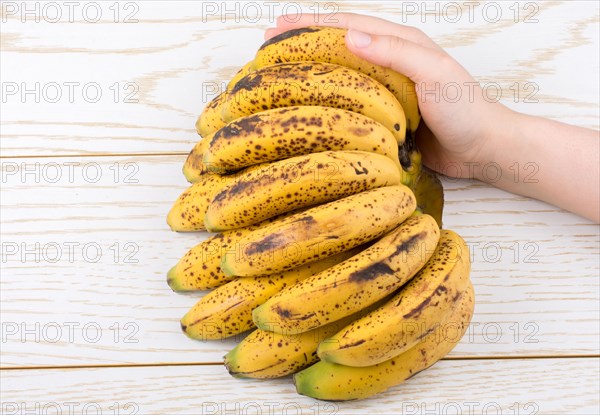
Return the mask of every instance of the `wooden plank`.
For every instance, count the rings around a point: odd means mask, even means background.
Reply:
[[[27,414],[39,407],[37,413],[59,413],[56,408],[65,413],[70,406],[75,413],[85,413],[85,408],[103,413],[142,414],[247,414],[251,413],[284,414],[354,414],[377,413],[410,414],[451,413],[483,414],[490,413],[517,414],[598,414],[599,406],[598,392],[599,359],[582,359],[550,359],[443,361],[404,383],[370,399],[352,402],[324,402],[297,395],[290,378],[263,381],[232,379],[222,366],[195,366],[58,370],[27,370],[3,371],[1,379],[3,414]]]
[[[191,341],[180,333],[179,319],[203,294],[176,295],[165,284],[165,272],[191,247],[207,236],[203,233],[177,234],[170,231],[165,222],[166,212],[186,184],[180,172],[184,156],[113,157],[6,159],[2,161],[2,275],[0,286],[2,333],[2,367],[108,364],[195,362],[217,362],[237,341],[205,342]],[[599,347],[598,315],[599,301],[598,227],[583,219],[540,202],[512,195],[476,182],[446,179],[446,226],[464,235],[472,250],[474,283],[477,294],[476,316],[467,335],[452,356],[518,356],[596,354]]]
[[[370,2],[317,3],[310,1],[287,3],[235,2],[136,2],[119,3],[117,8],[111,3],[98,3],[101,19],[95,24],[95,10],[78,6],[70,15],[68,7],[56,1],[61,18],[54,24],[55,8],[37,1],[38,16],[25,14],[22,2],[5,2],[2,18],[2,141],[0,145],[3,156],[79,155],[187,152],[196,140],[194,125],[197,114],[241,65],[247,61],[262,42],[264,29],[282,12],[300,10],[304,13],[324,12],[351,11],[375,15],[422,28],[459,60],[485,86],[490,100],[498,96],[514,109],[598,129],[598,3],[589,1],[549,2],[481,2],[470,6],[453,2],[437,2],[427,7],[424,2],[378,2],[377,12]]]

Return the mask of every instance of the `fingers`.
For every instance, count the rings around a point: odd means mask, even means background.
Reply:
[[[414,27],[397,24],[380,18],[350,13],[337,13],[333,14],[306,14],[299,16],[280,16],[277,20],[277,28],[271,32],[269,38],[291,29],[308,26],[326,26],[357,30],[376,35],[390,35],[403,38],[424,46],[436,49],[440,49],[438,45],[420,30]]]
[[[442,79],[443,75],[441,68],[441,62],[450,59],[445,53],[425,47],[406,39],[394,36],[382,35],[370,35],[361,31],[349,30],[346,36],[346,44],[350,51],[372,63],[387,67],[405,75],[417,83]]]

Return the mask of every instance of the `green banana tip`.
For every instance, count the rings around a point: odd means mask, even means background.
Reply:
[[[229,260],[228,262],[227,255],[224,255],[222,259],[221,260],[220,266],[223,273],[228,277],[232,277],[236,275],[235,271],[234,270],[231,266],[232,265]]]
[[[177,277],[177,265],[175,265],[168,271],[167,276],[167,283],[172,290],[175,291],[181,291],[181,287],[180,287],[178,278]]]
[[[308,368],[296,373],[292,377],[292,381],[296,390],[299,395],[307,396],[311,397],[311,382],[307,381],[306,370],[310,368]]]
[[[193,183],[197,178],[197,173],[194,172],[191,168],[186,165],[185,163],[182,169],[182,172],[185,178],[189,183]]]
[[[261,330],[267,330],[268,328],[263,324],[263,320],[261,317],[263,307],[264,309],[264,304],[258,306],[252,310],[252,319],[257,328]]]

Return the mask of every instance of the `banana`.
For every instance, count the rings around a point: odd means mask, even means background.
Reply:
[[[310,330],[354,313],[390,294],[414,276],[425,264],[432,255],[439,240],[440,232],[435,220],[428,215],[423,214],[410,217],[394,230],[357,255],[312,277],[279,292],[253,311],[253,319],[257,327],[264,330],[283,332],[294,330],[300,332]]]
[[[208,231],[215,232],[239,228],[254,224],[279,214],[324,203],[375,188],[400,184],[400,170],[392,160],[379,154],[359,151],[329,151],[304,155],[274,162],[252,171],[238,176],[237,180],[220,190],[209,205],[205,217],[205,226]]]
[[[252,332],[224,357],[224,364],[232,376],[240,378],[254,378],[261,379],[282,377],[299,371],[318,361],[316,351],[320,342],[343,327],[371,311],[381,304],[379,302],[352,315],[340,320],[312,330],[300,333],[278,333],[257,329]]]
[[[171,230],[179,232],[201,231],[206,229],[204,223],[207,210],[214,197],[223,189],[235,183],[240,175],[245,174],[251,174],[251,172],[262,167],[261,165],[256,165],[230,175],[204,174],[180,195],[173,205],[167,216],[167,222]]]
[[[295,107],[276,108],[234,120],[212,135],[209,145],[203,140],[192,150],[184,168],[190,171],[201,171],[205,165],[217,170],[232,171],[255,164],[274,161],[315,152],[329,151],[353,150],[374,152],[388,157],[398,164],[398,146],[391,132],[377,121],[357,113],[331,107],[313,106],[293,106]]]
[[[209,163],[205,163],[203,159],[208,150],[213,134],[210,134],[199,140],[189,153],[183,164],[183,174],[187,181],[191,183],[195,183],[201,180],[206,174],[214,174],[225,175],[235,173],[232,171],[227,171]]]
[[[241,239],[253,231],[291,215],[287,213],[268,219],[261,223],[244,228],[227,231],[214,235],[190,249],[167,274],[168,285],[175,291],[180,292],[204,290],[215,288],[235,279],[234,275],[225,275],[221,268],[221,259],[226,252],[238,250]]]
[[[208,102],[199,116],[195,124],[196,131],[201,137],[205,137],[221,128],[226,124],[222,118],[222,110],[227,98],[227,91],[223,91],[209,102]]]
[[[183,192],[174,203],[167,216],[167,222],[171,230],[179,232],[198,231],[205,230],[204,221],[204,217],[210,203],[215,195],[228,184],[234,182],[234,176],[229,177],[209,174],[211,175],[202,175],[202,179],[194,183]]]
[[[346,327],[319,345],[318,353],[320,360],[351,366],[370,366],[380,363],[408,350],[419,342],[423,337],[432,332],[449,317],[456,306],[469,281],[470,264],[468,247],[459,235],[449,230],[443,230],[436,251],[425,266],[386,304]]]
[[[399,355],[376,365],[364,367],[352,367],[321,361],[294,375],[294,382],[298,393],[314,398],[324,400],[345,400],[362,399],[384,391],[391,387],[398,385],[423,370],[431,366],[449,353],[461,339],[468,327],[473,314],[474,306],[474,291],[470,283],[460,303],[455,309],[445,324],[439,327],[437,331],[426,336],[420,343]]]
[[[443,216],[444,196],[443,187],[440,180],[434,172],[426,168],[424,168],[418,176],[412,189],[417,200],[417,208],[422,212],[431,215],[436,221],[441,229]]]
[[[285,32],[266,41],[259,49],[254,59],[252,67],[255,70],[281,62],[312,61],[331,63],[344,66],[368,75],[387,87],[395,96],[404,108],[408,125],[407,129],[414,133],[419,125],[420,117],[416,92],[414,83],[405,76],[391,69],[373,64],[357,56],[348,50],[345,41],[346,29],[327,27],[305,27]]]
[[[330,256],[353,248],[383,235],[396,227],[414,211],[416,202],[413,193],[406,187],[401,185],[380,188],[367,191],[308,209],[254,230],[240,240],[236,250],[226,252],[220,265],[226,275],[249,276],[270,274],[292,268]]]
[[[228,83],[226,90],[230,91],[237,82],[242,78],[247,75],[254,70],[254,63],[253,59],[242,66],[234,75],[230,80]]]
[[[251,70],[256,70],[282,63],[308,61],[315,61],[340,65],[362,73],[373,78],[388,89],[396,98],[403,108],[407,125],[406,140],[401,141],[401,159],[403,168],[414,177],[404,184],[414,183],[420,170],[420,165],[413,165],[415,157],[419,157],[419,153],[413,138],[421,119],[415,85],[410,79],[392,69],[370,63],[350,52],[346,46],[345,37],[347,30],[339,28],[314,26],[295,29],[285,32],[266,41],[259,49],[254,59]]]
[[[399,145],[404,144],[406,129],[406,120],[402,106],[390,91],[383,85],[366,75],[339,65],[317,62],[295,62],[278,64],[262,68],[240,79],[228,94],[222,112],[222,118],[226,122],[272,108],[276,108],[300,105],[312,106],[317,105],[344,109],[360,113],[377,121],[391,131]]]
[[[225,124],[221,116],[223,104],[225,103],[226,93],[239,80],[251,72],[254,63],[250,61],[243,66],[233,77],[228,84],[227,89],[214,98],[207,104],[198,118],[195,125],[197,133],[202,137],[205,137],[211,133],[223,127]]]
[[[181,320],[182,330],[191,338],[202,340],[219,340],[241,333],[254,327],[252,320],[252,310],[282,289],[310,276],[322,271],[358,253],[361,249],[357,249],[341,253],[334,256],[287,271],[266,276],[239,278],[222,285],[205,295]]]
[[[212,289],[233,280],[236,277],[228,277],[221,271],[220,264],[222,253],[226,251],[230,246],[234,246],[238,237],[247,230],[237,230],[218,234],[211,237],[190,249],[168,272],[167,277],[167,281],[172,290],[177,292],[181,292]]]
[[[199,140],[188,155],[182,169],[184,176],[188,182],[193,183],[199,181],[205,175],[211,173],[220,173],[220,171],[213,171],[210,167],[210,165],[203,162],[203,158],[209,147],[211,136],[210,135]]]

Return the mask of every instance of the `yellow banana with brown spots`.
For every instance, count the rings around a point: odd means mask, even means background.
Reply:
[[[167,281],[169,286],[175,291],[180,292],[212,289],[233,280],[235,276],[226,276],[222,271],[220,267],[221,258],[226,250],[235,245],[237,238],[249,230],[240,229],[228,232],[220,233],[209,238],[198,244],[186,252],[186,254],[179,260],[177,264],[170,269],[167,275]]]
[[[205,215],[209,206],[216,194],[236,181],[241,174],[249,173],[254,170],[262,167],[258,165],[247,168],[234,174],[228,175],[206,174],[202,175],[178,197],[167,215],[167,223],[173,231],[181,232],[202,231],[206,229],[204,223]]]
[[[337,321],[312,330],[300,333],[293,332],[284,334],[257,329],[252,332],[224,357],[224,363],[230,374],[235,377],[261,379],[282,377],[299,371],[318,361],[316,350],[320,342],[340,329],[366,314],[379,306],[381,301],[352,315]]]
[[[317,205],[375,188],[400,184],[400,168],[389,158],[378,154],[360,151],[328,151],[299,156],[266,164],[249,172],[238,175],[236,180],[218,192],[209,205],[205,217],[205,226],[208,231],[215,232],[245,227],[286,212]]]
[[[191,338],[202,340],[219,340],[239,334],[254,327],[252,319],[252,310],[282,289],[324,270],[346,259],[359,252],[359,248],[350,251],[341,253],[331,257],[290,270],[266,276],[239,278],[218,287],[207,294],[195,305],[188,312],[181,320],[182,330]]]
[[[229,252],[223,257],[221,266],[226,275],[249,276],[270,274],[292,268],[349,250],[381,236],[395,228],[414,212],[416,205],[414,196],[407,186],[400,185],[380,188],[367,191],[308,209],[300,213],[294,214],[261,227],[242,237],[239,243],[239,249],[234,252]]]
[[[180,194],[167,215],[167,223],[173,231],[181,232],[198,231],[205,230],[204,221],[204,216],[209,205],[215,195],[228,184],[235,181],[235,176],[223,176],[209,174],[201,176],[201,180],[197,181]]]
[[[434,364],[445,356],[453,349],[463,336],[468,328],[473,315],[475,294],[470,282],[458,306],[453,311],[447,321],[434,332],[428,335],[420,342],[403,353],[376,365],[364,367],[354,367],[321,361],[294,375],[294,383],[299,394],[322,400],[332,400],[341,401],[359,399],[363,399],[384,391],[391,387],[398,385]]]
[[[168,285],[175,291],[181,292],[213,289],[235,279],[233,275],[225,275],[221,268],[222,257],[228,252],[238,252],[241,239],[252,231],[291,215],[287,213],[264,221],[258,224],[239,229],[222,232],[212,236],[190,249],[169,271],[167,275]]]
[[[222,107],[226,93],[237,81],[247,75],[252,70],[253,62],[251,61],[242,66],[229,82],[226,91],[224,91],[211,100],[205,107],[196,122],[196,131],[200,136],[205,137],[209,134],[217,130],[225,125],[221,117]]]
[[[193,183],[197,182],[206,175],[209,174],[220,173],[217,171],[212,171],[211,166],[203,162],[203,157],[207,150],[208,150],[212,134],[199,140],[188,155],[182,169],[184,176],[188,182]]]
[[[318,27],[314,26],[289,30],[266,41],[257,52],[252,64],[252,69],[255,70],[278,63],[304,61],[315,61],[335,64],[347,67],[360,72],[373,78],[390,90],[401,104],[406,115],[408,130],[415,133],[420,121],[420,116],[414,82],[405,76],[389,68],[373,64],[349,51],[345,42],[346,29],[327,27]]]
[[[239,80],[228,93],[223,106],[222,119],[227,122],[262,111],[274,108],[302,105],[335,107],[363,114],[379,122],[392,132],[399,146],[404,143],[406,130],[406,120],[402,106],[395,97],[385,86],[363,73],[338,65],[319,62],[294,62],[278,64],[262,68],[252,72]]]
[[[442,230],[438,247],[426,265],[393,297],[384,305],[346,327],[320,344],[318,351],[319,358],[324,361],[351,366],[371,366],[389,359],[413,347],[424,337],[445,323],[458,303],[469,282],[470,263],[468,246],[458,234],[449,230]]]
[[[300,332],[313,329],[352,314],[376,302],[390,294],[413,277],[432,255],[439,240],[440,232],[435,220],[428,215],[423,214],[410,217],[394,230],[360,253],[342,263],[279,292],[253,311],[253,319],[257,327],[264,330],[286,332]]]
[[[306,154],[324,151],[354,150],[374,152],[388,157],[398,164],[398,146],[391,132],[378,122],[361,114],[331,107],[313,106],[295,106],[268,110],[234,120],[213,134],[206,137],[196,144],[185,163],[184,170],[189,180],[200,176],[204,170],[231,172],[251,165],[279,160]]]

